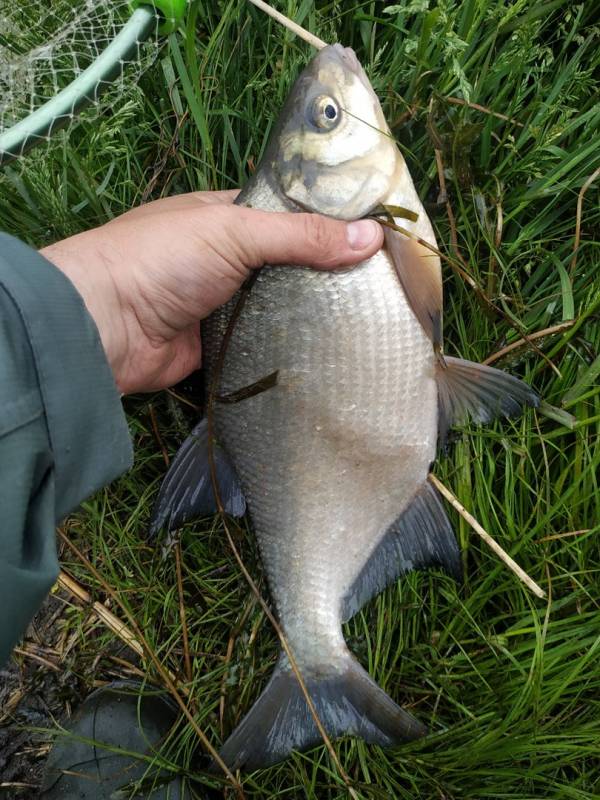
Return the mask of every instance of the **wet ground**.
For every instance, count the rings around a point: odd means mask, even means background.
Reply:
[[[82,699],[82,684],[70,667],[75,657],[72,647],[68,649],[69,642],[64,640],[65,626],[62,619],[65,609],[65,600],[58,595],[48,598],[9,662],[0,671],[0,797],[5,798],[35,798],[46,757],[51,745],[51,734],[42,730],[55,728],[55,720],[63,720]]]
[[[0,797],[4,800],[37,798],[45,762],[58,724],[66,722],[85,697],[95,688],[117,678],[131,677],[128,667],[134,668],[135,657],[126,647],[115,644],[108,647],[98,644],[98,635],[103,630],[95,614],[81,605],[74,607],[72,598],[61,590],[57,590],[47,599],[8,663],[0,669]]]

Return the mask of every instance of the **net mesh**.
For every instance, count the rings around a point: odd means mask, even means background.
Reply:
[[[132,12],[127,0],[16,0],[0,0],[0,135],[12,129],[68,86],[99,58],[131,19]],[[144,39],[136,39],[115,65],[111,73],[98,80],[93,89],[87,93],[85,104],[99,110],[118,92],[135,83],[144,70],[154,61],[162,40],[158,33],[161,18],[150,8],[153,19],[144,33]],[[73,100],[48,131],[42,131],[38,139],[48,139],[52,128],[70,126],[75,121],[81,101]],[[109,94],[103,93],[108,84],[113,88]]]

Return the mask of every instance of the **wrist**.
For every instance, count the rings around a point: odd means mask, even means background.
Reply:
[[[67,277],[81,297],[88,312],[95,324],[107,359],[120,390],[119,376],[125,360],[127,332],[124,325],[119,294],[112,274],[110,260],[98,246],[90,247],[89,237],[93,232],[79,234],[44,248],[38,251]]]

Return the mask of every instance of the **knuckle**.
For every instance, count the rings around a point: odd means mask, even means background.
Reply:
[[[319,256],[325,257],[329,256],[329,252],[334,244],[335,234],[332,228],[332,224],[322,216],[314,215],[307,215],[305,224],[308,243],[315,249]]]
[[[225,228],[235,227],[232,223],[234,215],[232,212],[236,208],[226,206],[224,205],[216,204],[208,209],[208,210],[217,224]]]

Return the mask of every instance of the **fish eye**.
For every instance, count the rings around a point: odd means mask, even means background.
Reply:
[[[336,101],[330,97],[323,95],[316,98],[312,103],[310,109],[310,121],[317,127],[324,129],[330,130],[337,125],[341,116],[339,107]]]

